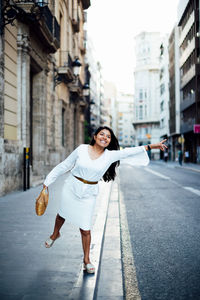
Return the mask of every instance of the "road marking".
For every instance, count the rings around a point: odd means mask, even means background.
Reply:
[[[187,190],[188,190],[193,193],[198,195],[199,197],[200,195],[200,190],[195,189],[191,187],[182,187]]]
[[[128,300],[141,300],[140,292],[139,291],[137,278],[136,271],[133,254],[131,243],[130,235],[127,218],[125,205],[122,192],[120,190],[120,185],[118,181],[119,197],[120,221],[121,240],[122,252],[122,260],[123,272],[124,276],[123,276],[125,295],[125,299]]]
[[[171,180],[170,177],[168,177],[162,174],[152,170],[149,168],[145,168],[145,170],[157,176],[167,180]]]

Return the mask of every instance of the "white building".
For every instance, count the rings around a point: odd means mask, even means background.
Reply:
[[[87,49],[86,56],[86,62],[89,66],[90,78],[90,122],[92,133],[96,130],[95,129],[99,127],[100,123],[100,100],[101,95],[100,88],[100,74],[99,65],[96,59],[96,55],[94,46],[90,37],[88,36],[87,40],[86,49]]]
[[[181,148],[183,152],[183,139],[180,135],[180,68],[179,61],[180,57],[179,50],[179,28],[176,24],[173,29],[169,38],[169,88],[170,100],[169,111],[170,119],[169,123],[170,135],[169,139],[170,147],[170,159],[174,160],[178,159],[178,152]]]
[[[160,91],[159,86],[160,81],[159,77],[160,65],[159,59],[160,55],[160,47],[162,40],[159,32],[143,32],[138,35],[135,38],[136,66],[134,71],[135,87],[134,114],[134,119],[133,123],[135,130],[136,141],[136,145],[141,145],[149,143],[156,143],[160,138],[160,100],[159,95]],[[157,159],[159,158],[159,150],[155,149],[157,150],[152,150],[152,158]]]
[[[161,139],[168,138],[169,136],[169,60],[168,43],[168,39],[169,39],[168,35],[167,35],[163,38],[162,43],[160,46],[160,82],[159,86],[160,90],[159,95],[160,93],[160,137]]]
[[[133,95],[129,94],[121,93],[119,93],[117,97],[117,132],[116,132],[119,142],[120,146],[124,147],[128,147],[136,145],[135,144],[134,136],[133,119]]]
[[[104,96],[105,102],[104,100],[106,113],[105,119],[105,123],[104,125],[110,126],[116,135],[117,131],[117,109],[116,105],[117,101],[117,91],[116,87],[113,82],[104,81]]]

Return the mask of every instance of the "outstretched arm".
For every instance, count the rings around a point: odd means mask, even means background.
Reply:
[[[126,162],[127,162],[132,165],[146,166],[149,162],[149,158],[147,152],[145,151],[149,151],[148,146],[152,149],[160,149],[163,151],[168,147],[164,144],[166,140],[166,139],[158,143],[142,146],[133,147],[127,148],[120,150],[111,150],[110,153],[110,158],[111,162],[114,162],[118,160],[127,159]]]
[[[62,162],[55,167],[47,176],[43,184],[43,188],[45,188],[55,181],[59,176],[70,170],[74,167],[77,158],[78,152],[78,148],[81,146],[79,146]]]
[[[149,144],[149,147],[152,149],[159,149],[163,151],[168,148],[164,143],[168,140],[166,139],[162,140],[161,142],[154,144]],[[148,145],[146,145],[144,146],[146,151],[150,150],[148,149]]]

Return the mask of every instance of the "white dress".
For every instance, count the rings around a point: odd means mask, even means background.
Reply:
[[[149,158],[144,146],[128,148],[121,150],[108,150],[106,149],[100,157],[94,160],[90,158],[88,150],[88,145],[83,144],[78,147],[62,162],[55,167],[47,176],[44,183],[47,187],[52,183],[61,175],[69,171],[69,175],[65,181],[60,192],[60,206],[58,214],[69,222],[76,225],[83,230],[89,230],[91,229],[93,213],[98,192],[98,184],[91,185],[89,184],[85,184],[73,176],[76,176],[82,178],[88,181],[99,181],[103,176],[106,171],[113,162],[123,159],[128,163],[132,165],[141,165],[146,166],[149,162]]]

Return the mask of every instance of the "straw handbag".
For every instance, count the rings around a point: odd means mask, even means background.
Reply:
[[[48,186],[47,189],[43,188],[40,194],[36,200],[35,206],[36,214],[39,216],[43,215],[45,211],[48,204],[49,196]]]

